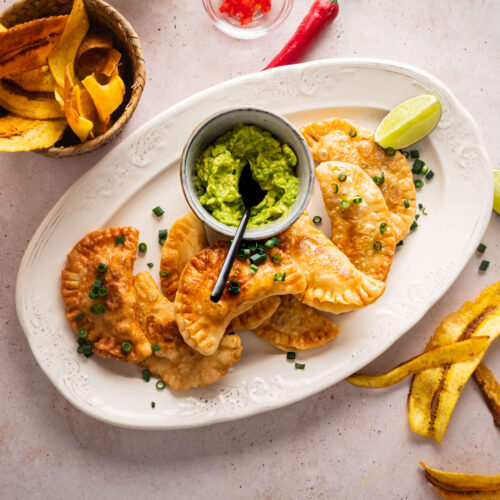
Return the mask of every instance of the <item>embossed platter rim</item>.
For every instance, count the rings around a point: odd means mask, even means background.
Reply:
[[[240,418],[290,404],[334,384],[373,360],[416,323],[453,282],[475,249],[487,225],[492,205],[491,167],[477,126],[464,108],[439,80],[416,68],[394,62],[365,59],[338,59],[301,64],[237,78],[196,94],[160,114],[123,141],[69,189],[46,217],[28,247],[19,270],[16,294],[18,316],[38,363],[59,391],[74,405],[89,415],[109,423],[133,428],[166,429],[192,427]],[[153,384],[145,385],[135,368],[94,358],[88,361],[76,355],[74,336],[64,318],[58,278],[67,251],[88,231],[110,224],[134,224],[149,238],[157,228],[147,217],[154,202],[166,188],[171,204],[163,202],[168,208],[165,223],[168,227],[185,208],[178,180],[177,163],[185,140],[194,126],[211,113],[233,106],[256,105],[283,114],[296,123],[336,115],[350,117],[360,125],[373,126],[383,113],[406,98],[424,92],[436,93],[444,106],[443,118],[438,128],[418,147],[438,174],[419,196],[431,214],[399,251],[389,277],[387,291],[377,303],[362,310],[339,317],[343,333],[329,346],[298,356],[307,362],[306,370],[298,373],[274,350],[249,334],[243,334],[244,350],[242,361],[216,385],[182,394],[156,393]],[[322,212],[317,191],[311,211]],[[152,249],[148,259],[158,263],[159,249]],[[145,261],[137,260],[135,272],[145,269]],[[154,397],[157,404],[154,413],[149,404]]]

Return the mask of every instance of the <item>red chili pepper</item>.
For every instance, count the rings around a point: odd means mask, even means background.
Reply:
[[[337,0],[316,0],[292,37],[280,52],[264,69],[265,70],[280,66],[294,64],[300,62],[309,50],[314,44],[320,35],[333,21],[336,17],[339,11]]]

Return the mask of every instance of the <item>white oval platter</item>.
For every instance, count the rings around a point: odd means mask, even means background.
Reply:
[[[90,416],[112,424],[134,428],[169,429],[193,427],[241,418],[299,401],[345,378],[377,357],[414,325],[453,283],[478,244],[490,217],[493,193],[491,167],[478,128],[466,110],[439,80],[416,68],[394,62],[365,59],[338,59],[313,62],[240,77],[201,92],[164,111],[123,141],[71,187],[48,214],[28,246],[19,270],[16,295],[18,317],[37,361],[54,385],[71,403]],[[154,382],[144,383],[139,367],[92,357],[88,359],[76,354],[76,338],[64,316],[64,308],[60,293],[60,274],[67,252],[89,231],[112,225],[131,225],[140,229],[140,240],[149,243],[147,257],[138,256],[134,271],[147,271],[146,262],[154,261],[153,276],[158,279],[160,248],[157,242],[158,229],[167,228],[188,209],[180,187],[178,167],[181,150],[192,129],[206,116],[226,108],[253,105],[281,113],[297,125],[333,116],[347,117],[359,125],[374,128],[387,111],[405,99],[424,93],[436,94],[443,105],[443,116],[436,130],[416,147],[436,175],[418,194],[418,202],[424,205],[428,214],[420,216],[418,229],[408,236],[396,254],[384,295],[372,306],[337,317],[342,333],[327,346],[297,355],[297,360],[306,364],[305,370],[296,370],[283,354],[248,332],[242,332],[243,357],[221,381],[209,387],[185,392],[156,391]],[[324,217],[320,228],[331,233],[317,184],[308,213]],[[160,204],[167,212],[160,220],[152,215],[151,209]]]

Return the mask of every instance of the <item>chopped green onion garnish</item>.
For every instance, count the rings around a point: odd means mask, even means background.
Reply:
[[[342,209],[346,209],[349,208],[350,204],[349,200],[341,200],[340,205],[340,206]]]
[[[158,217],[159,217],[165,213],[163,209],[159,206],[158,206],[154,208],[153,207],[152,212]]]
[[[148,369],[143,369],[142,372],[142,377],[145,382],[149,382],[150,381],[151,373]]]
[[[383,184],[385,180],[385,175],[383,171],[381,175],[382,176],[375,176],[374,175],[373,180],[377,185],[381,185]]]
[[[395,156],[396,152],[395,148],[389,147],[385,149],[385,152],[386,156],[392,157]]]
[[[286,271],[285,273],[277,272],[274,277],[274,281],[285,281],[286,277]]]
[[[147,265],[150,269],[154,267],[154,263],[150,262],[148,263],[147,264]]]
[[[258,246],[256,250],[257,253],[261,255],[265,255],[266,253],[266,249],[264,247],[260,246]]]
[[[254,265],[256,264],[251,264],[249,267],[250,271],[253,271],[251,272],[256,273],[258,270],[258,266]]]
[[[108,290],[104,287],[100,287],[97,292],[97,293],[99,297],[103,297],[107,296],[108,292]]]
[[[353,138],[357,136],[357,131],[354,129],[350,129],[349,132],[349,136]]]
[[[433,178],[434,176],[434,172],[431,170],[429,170],[425,176],[427,180],[429,180]]]
[[[164,384],[163,380],[158,380],[155,385],[157,390],[163,390],[165,387],[165,382]]]
[[[168,236],[168,229],[160,229],[158,232],[158,236],[159,240],[166,240]]]
[[[417,175],[420,174],[422,169],[425,164],[422,160],[418,159],[416,159],[413,164],[412,171],[412,173]]]
[[[130,353],[132,350],[132,344],[126,341],[125,341],[121,343],[121,349],[126,353]]]
[[[423,208],[423,206],[420,202],[418,206],[421,211]]]
[[[84,339],[88,337],[88,330],[84,328],[80,328],[79,330],[78,328],[78,335],[79,337]]]
[[[347,175],[345,174],[340,174],[338,177],[339,182],[345,182],[347,178]]]
[[[418,159],[419,157],[419,151],[417,150],[411,150],[410,153],[411,158]]]
[[[79,313],[76,317],[75,315],[74,321],[76,322],[80,322],[83,318],[83,314],[81,313]]]
[[[376,241],[373,243],[373,247],[376,251],[380,251],[382,248],[382,243],[380,241]]]
[[[138,245],[138,249],[140,253],[145,253],[147,250],[147,244],[143,242],[142,242]]]
[[[80,344],[77,349],[77,351],[79,354],[83,354],[83,348]]]
[[[237,288],[229,287],[229,293],[234,294],[239,294],[241,293],[241,289],[239,287]]]
[[[159,276],[163,278],[164,278],[169,276],[169,271],[165,270],[161,270],[159,273]]]
[[[410,203],[409,200],[405,199],[404,202],[404,204],[405,208],[409,208],[410,207]]]
[[[280,254],[276,254],[273,256],[271,256],[271,258],[273,262],[278,264],[282,262],[282,256]]]
[[[338,189],[338,184],[334,183],[331,185],[334,186],[334,194],[338,193],[339,187]]]
[[[100,273],[105,273],[108,269],[108,265],[102,263],[97,266],[97,272]]]
[[[92,299],[99,297],[98,292],[99,288],[95,287],[94,287],[90,290],[89,295],[89,297]]]
[[[265,242],[264,246],[268,249],[273,249],[275,245],[275,244],[274,240],[270,239],[269,240]]]
[[[229,287],[234,288],[240,288],[240,284],[239,280],[232,278],[228,280],[229,286]]]
[[[305,364],[297,363],[296,361],[295,365],[295,369],[302,370],[304,370],[305,366]]]
[[[416,214],[415,216],[415,220],[419,220],[418,219],[420,216],[420,214]]]
[[[278,246],[280,243],[280,239],[276,237],[275,237],[270,238],[274,241],[275,246]]]
[[[91,312],[96,315],[103,315],[106,311],[104,304],[92,304],[90,307],[90,312]]]
[[[355,204],[359,204],[363,201],[361,196],[357,195],[355,195],[352,200],[352,203]]]
[[[115,238],[115,243],[116,245],[120,245],[125,243],[125,236],[120,236]]]
[[[411,232],[412,231],[416,229],[418,226],[418,224],[416,220],[415,219],[410,227]]]
[[[98,279],[96,279],[94,283],[93,288],[98,288],[102,286],[103,282],[102,280]]]
[[[252,255],[249,260],[251,264],[258,265],[265,261],[267,257],[266,254],[257,254],[259,253]]]
[[[151,403],[151,406],[154,410],[155,406],[155,402],[153,400]]]
[[[403,246],[404,242],[403,244],[403,240],[402,240],[398,242],[396,246]]]
[[[251,253],[250,249],[246,248],[240,248],[238,251],[238,257],[241,259],[245,259],[249,257]]]
[[[416,189],[420,189],[424,186],[424,182],[422,180],[418,179],[414,181],[414,184]]]
[[[315,216],[312,218],[312,222],[316,224],[318,224],[322,222],[322,217],[320,216]]]
[[[258,242],[252,242],[248,243],[248,248],[252,251],[256,251],[259,245],[258,246]]]
[[[481,242],[477,248],[477,251],[481,253],[485,253],[483,252],[485,251],[487,247],[483,244]]]
[[[429,171],[429,167],[426,165],[424,165],[421,170],[421,174],[423,175],[427,173]]]
[[[294,360],[296,356],[296,353],[294,352],[287,352],[287,359],[290,360]]]
[[[155,352],[159,351],[160,350],[160,346],[157,344],[153,344],[152,347],[152,351]]]
[[[480,271],[486,271],[490,263],[489,261],[483,260],[480,265],[479,268]]]
[[[383,235],[387,230],[387,226],[388,227],[387,223],[384,222],[380,224],[379,229],[380,227],[380,231]]]

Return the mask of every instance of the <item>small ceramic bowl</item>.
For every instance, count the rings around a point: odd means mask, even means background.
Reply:
[[[214,22],[215,27],[231,37],[241,39],[254,39],[263,36],[278,26],[288,17],[293,5],[293,0],[272,0],[270,11],[263,14],[260,10],[255,14],[251,23],[241,26],[239,17],[230,17],[226,14],[221,13],[219,9],[222,4],[222,0],[203,0],[203,4],[207,12]]]
[[[181,161],[181,183],[185,197],[192,210],[205,224],[218,233],[230,237],[234,236],[237,228],[222,223],[210,214],[200,203],[194,181],[196,164],[203,151],[219,137],[236,125],[241,123],[255,125],[269,132],[281,142],[290,145],[297,157],[296,173],[299,178],[299,189],[296,201],[285,215],[273,222],[261,227],[247,229],[244,236],[245,240],[258,240],[268,238],[283,231],[293,224],[304,211],[310,199],[314,177],[314,168],[312,156],[306,142],[300,133],[292,124],[282,117],[267,110],[255,108],[238,108],[220,112],[209,117],[196,127],[189,138],[183,150]]]

